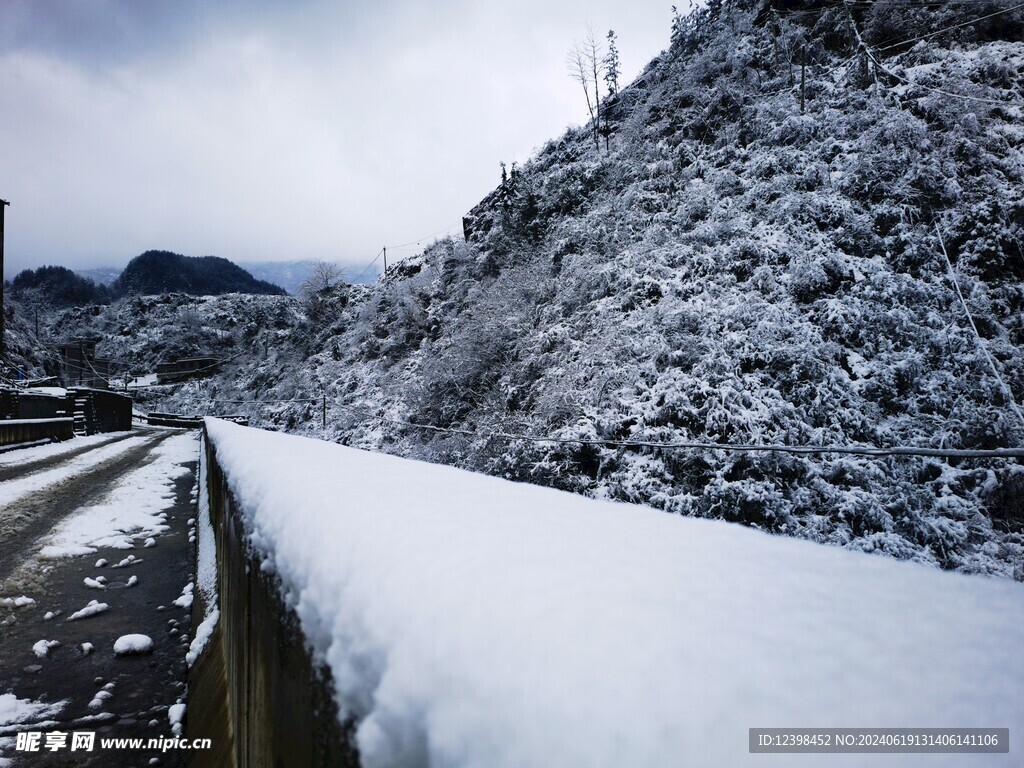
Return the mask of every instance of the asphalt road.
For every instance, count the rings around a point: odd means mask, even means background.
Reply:
[[[27,497],[0,507],[0,599],[29,593],[36,603],[19,607],[0,603],[0,693],[39,702],[67,701],[60,712],[39,723],[4,727],[0,718],[0,739],[13,737],[20,731],[96,731],[96,745],[92,752],[63,750],[28,753],[15,751],[9,742],[0,752],[16,766],[184,766],[186,753],[180,750],[100,749],[101,738],[171,737],[168,708],[185,695],[186,675],[185,655],[189,641],[189,609],[173,603],[194,576],[194,546],[190,541],[190,520],[195,517],[195,460],[187,465],[192,472],[175,479],[167,517],[168,531],[156,537],[156,546],[132,549],[103,549],[87,555],[50,560],[38,558],[39,541],[60,521],[88,505],[100,503],[125,474],[152,461],[155,448],[180,430],[136,430],[132,438],[144,437],[124,451],[78,473],[59,479]],[[42,478],[95,451],[107,450],[119,437],[54,457],[7,466],[0,470],[0,486],[34,476]],[[152,654],[119,657],[112,651],[116,639],[130,633],[146,634],[155,642]],[[92,600],[108,603],[109,611],[71,622],[68,617]],[[60,641],[43,659],[32,648],[40,639]],[[107,577],[104,590],[88,588],[84,578]],[[130,553],[136,557],[134,564],[114,569]],[[95,566],[101,557],[110,563],[104,567]],[[91,643],[94,651],[84,651],[82,643]],[[127,584],[133,575],[138,583]]]

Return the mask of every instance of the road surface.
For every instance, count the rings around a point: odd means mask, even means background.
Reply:
[[[0,455],[0,766],[184,766],[186,752],[102,747],[102,739],[173,737],[169,710],[185,697],[190,602],[186,586],[193,580],[194,554],[191,542],[198,440],[194,432],[150,429],[74,440],[59,445],[25,449]],[[96,732],[93,750],[70,750],[71,735],[61,749],[47,750],[46,733]],[[145,635],[154,642],[151,653],[127,656],[114,654],[115,640],[128,634]],[[16,751],[17,733],[41,733],[39,752]],[[107,609],[88,608],[91,600]],[[85,617],[72,618],[85,608]]]

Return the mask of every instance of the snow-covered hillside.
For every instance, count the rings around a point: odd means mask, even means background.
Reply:
[[[682,514],[741,522],[761,529],[953,569],[1024,579],[1024,471],[1018,462],[722,453],[526,441],[490,436],[496,431],[574,439],[990,448],[1021,445],[1024,434],[960,306],[942,250],[945,246],[987,349],[1018,401],[1024,400],[1024,147],[1022,11],[999,3],[747,4],[721,3],[676,26],[670,47],[610,103],[611,135],[597,150],[586,126],[552,141],[472,213],[470,242],[445,240],[392,267],[378,284],[326,292],[310,299],[213,300],[171,308],[122,305],[94,317],[81,310],[58,323],[63,332],[83,326],[103,331],[107,356],[169,354],[177,348],[231,356],[225,372],[206,385],[188,385],[160,403],[163,410],[243,412],[262,424],[605,498],[637,502]],[[158,328],[165,313],[193,318],[190,342]],[[209,405],[210,395],[225,401],[302,401]],[[322,396],[327,399],[327,429],[321,429]]]
[[[5,357],[2,363],[2,374],[13,380],[21,378],[40,378],[52,374],[58,370],[59,360],[49,334],[43,331],[50,321],[49,313],[46,308],[38,308],[32,304],[8,297],[4,301],[6,315],[4,330],[4,349]],[[41,333],[36,332],[38,321]]]
[[[331,669],[341,719],[354,718],[361,765],[367,768],[573,766],[794,765],[794,755],[748,755],[748,727],[926,726],[1001,727],[1024,720],[1024,623],[1024,585],[950,573],[767,535],[722,522],[691,520],[427,464],[209,420],[208,433],[264,571],[275,573],[316,656]],[[1015,766],[1017,754],[929,754],[927,766]],[[828,764],[877,766],[880,756],[861,753]],[[894,766],[922,765],[922,755],[890,754],[881,762]]]

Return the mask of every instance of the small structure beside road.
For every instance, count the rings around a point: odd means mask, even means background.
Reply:
[[[25,430],[14,423],[33,423],[31,440],[53,439],[60,440],[79,435],[132,430],[132,397],[105,390],[83,387],[42,387],[27,389],[0,387],[0,444],[5,445],[24,442],[20,435]],[[73,434],[68,434],[67,423],[70,419]],[[43,426],[52,422],[49,427]]]

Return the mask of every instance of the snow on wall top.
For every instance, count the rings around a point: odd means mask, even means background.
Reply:
[[[458,470],[207,419],[207,431],[257,547],[278,574],[316,656],[330,666],[342,712],[355,712],[364,766],[592,766],[747,765],[748,727],[999,727],[1024,722],[1024,586],[759,533],[733,524],[678,517],[642,507],[598,501]],[[1010,765],[1011,755],[929,755],[929,765]],[[791,755],[757,755],[758,766],[792,765]],[[888,755],[886,765],[914,765],[916,755]],[[878,757],[863,754],[842,764],[867,765]]]

